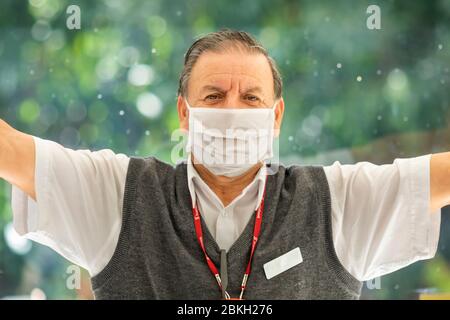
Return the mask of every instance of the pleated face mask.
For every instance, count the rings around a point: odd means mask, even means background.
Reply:
[[[203,165],[213,174],[231,177],[241,175],[258,163],[273,157],[273,147],[275,116],[274,108],[220,108],[190,107],[186,99],[186,104],[189,111],[189,131],[186,151],[194,156],[194,161]]]

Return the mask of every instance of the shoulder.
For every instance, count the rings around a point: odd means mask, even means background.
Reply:
[[[321,197],[328,198],[329,196],[329,188],[327,178],[325,174],[323,166],[299,165],[293,165],[285,166],[281,164],[273,164],[268,167],[268,171],[269,181],[270,181],[279,188],[281,193],[288,197],[297,198],[302,198],[306,197],[309,198],[318,196],[320,199]]]
[[[303,165],[291,165],[284,168],[284,173],[285,183],[305,186],[311,189],[317,188],[321,186],[327,186],[328,184],[326,175],[323,166]]]
[[[153,156],[148,157],[132,157],[131,156],[127,174],[127,179],[129,183],[133,180],[143,182],[144,180],[147,181],[157,182],[159,184],[172,180],[178,170],[178,168],[182,168],[186,164],[181,163],[174,167],[173,165],[163,161]]]
[[[137,170],[144,171],[150,169],[154,171],[156,170],[165,172],[169,172],[174,170],[174,167],[170,164],[158,159],[157,158],[153,156],[148,156],[150,157],[131,157],[130,160],[130,170]]]

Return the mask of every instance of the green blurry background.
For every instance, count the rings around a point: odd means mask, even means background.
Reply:
[[[196,36],[225,27],[242,29],[253,33],[266,47],[278,63],[283,76],[286,113],[280,141],[280,160],[285,163],[310,163],[327,165],[336,160],[346,163],[369,161],[379,164],[392,162],[395,158],[416,156],[450,149],[450,102],[450,0],[394,1],[208,1],[204,0],[148,1],[126,1],[2,0],[0,10],[0,117],[22,131],[58,142],[68,147],[97,149],[106,148],[131,155],[155,155],[170,162],[171,132],[177,128],[176,91],[184,53]],[[2,181],[0,185],[0,297],[90,298],[89,282],[85,272],[81,290],[69,290],[66,285],[68,263],[49,249],[16,237],[11,227],[10,186]],[[374,289],[364,288],[363,297],[372,299],[414,298],[420,290],[450,292],[450,232],[449,213],[444,209],[439,249],[435,260],[418,263],[373,282]],[[66,9],[72,3],[81,7],[82,30],[67,30],[66,25]],[[381,7],[382,30],[368,30],[366,26],[368,4],[377,4]]]

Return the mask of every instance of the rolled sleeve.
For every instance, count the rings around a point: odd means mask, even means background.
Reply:
[[[429,259],[435,256],[437,249],[439,240],[440,230],[441,212],[430,212],[430,161],[431,155],[424,156],[411,159],[399,159],[401,170],[404,170],[403,175],[407,181],[410,192],[411,232],[411,248],[412,252],[411,257],[413,261],[416,260]]]
[[[41,223],[38,219],[45,219],[44,213],[50,211],[45,207],[48,202],[48,194],[47,187],[49,184],[49,179],[50,153],[47,144],[41,139],[33,137],[35,144],[35,157],[36,161],[35,170],[35,183],[36,201],[35,201],[19,188],[13,185],[12,188],[11,203],[13,215],[13,224],[16,231],[19,235],[25,235],[29,233],[37,231]],[[39,202],[41,207],[41,214],[39,214],[37,202]]]

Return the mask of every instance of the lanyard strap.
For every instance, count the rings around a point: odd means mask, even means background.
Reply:
[[[241,285],[241,291],[239,299],[242,299],[244,292],[246,288],[248,278],[251,272],[251,267],[252,259],[254,254],[261,230],[262,219],[264,207],[264,202],[266,186],[265,184],[263,195],[259,206],[256,211],[256,214],[252,240],[250,257],[245,271]],[[210,270],[214,276],[218,284],[220,290],[222,290],[222,283],[219,272],[215,265],[208,255],[205,248],[204,243],[203,233],[201,223],[201,217],[198,209],[196,203],[192,209],[193,216],[196,235],[200,246],[203,252],[208,266]],[[226,298],[231,299],[227,292],[225,292]]]

